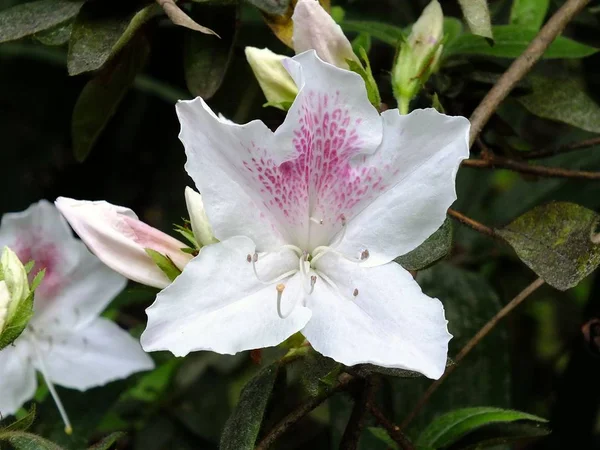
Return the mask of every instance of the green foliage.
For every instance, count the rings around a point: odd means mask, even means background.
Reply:
[[[538,32],[534,29],[530,29],[515,25],[497,25],[492,27],[494,38],[494,46],[490,45],[485,38],[471,34],[463,34],[447,44],[444,50],[444,56],[471,55],[489,56],[505,58],[517,58],[526,48]],[[547,59],[566,58],[582,58],[596,53],[598,49],[574,41],[565,37],[559,36],[553,41],[544,54],[543,58]]]
[[[121,432],[116,432],[107,436],[92,446],[87,449],[90,450],[110,450],[114,444],[125,436],[125,433]]]
[[[116,111],[122,100],[133,84],[136,76],[143,67],[150,52],[149,44],[143,36],[139,36],[131,42],[85,85],[74,107],[72,122],[72,132],[73,150],[77,161],[84,161],[89,154],[98,138]]]
[[[63,0],[38,0],[36,1],[20,4],[4,10],[0,11],[0,43],[14,40],[22,38],[56,26],[68,21],[76,16],[83,5],[84,1]]]
[[[482,36],[489,39],[494,39],[491,23],[491,19],[487,3],[487,0],[459,0],[459,3],[462,9],[464,16],[469,28],[474,35]]]
[[[61,46],[67,44],[71,36],[72,31],[73,27],[73,22],[72,20],[65,23],[44,30],[33,35],[33,37],[41,43],[47,46]]]
[[[435,449],[446,448],[482,448],[503,443],[513,442],[528,438],[542,436],[550,432],[546,426],[547,420],[533,415],[517,411],[485,407],[459,409],[443,415],[435,419],[420,435],[417,441],[418,446]],[[463,444],[456,444],[463,441]]]
[[[428,238],[418,247],[406,254],[395,259],[395,261],[407,270],[421,270],[426,268],[443,258],[451,251],[452,245],[453,226],[451,220],[447,218],[441,226],[441,227]]]
[[[181,271],[168,256],[162,254],[150,248],[145,249],[146,252],[169,279],[169,280],[174,281],[181,273]]]
[[[550,285],[563,291],[575,286],[595,269],[600,263],[600,245],[593,242],[592,237],[600,221],[600,215],[576,204],[564,202],[556,202],[539,206],[521,216],[498,232],[514,249],[520,259]]]
[[[400,450],[397,443],[392,439],[390,437],[386,430],[382,428],[376,427],[367,427],[367,432],[386,445],[388,449],[395,450]]]
[[[519,102],[532,113],[543,118],[559,121],[591,132],[600,133],[600,107],[596,101],[587,94],[583,80],[575,75],[552,78],[541,76],[533,76],[529,78],[533,89],[533,93],[518,98]]]
[[[284,14],[287,10],[290,4],[290,0],[244,0],[247,2],[255,6],[261,10],[265,12],[270,14],[279,15]]]
[[[550,0],[513,0],[510,15],[510,23],[532,29],[539,29],[543,23],[549,6]]]
[[[0,432],[0,441],[5,441],[11,444],[15,450],[64,450],[63,448],[46,439],[31,433],[19,431],[11,431],[6,433]]]
[[[264,412],[272,392],[280,367],[276,364],[263,368],[257,375],[253,377],[243,389],[238,403],[236,407],[225,425],[222,435],[219,450],[250,450],[254,449],[255,444],[263,418]]]
[[[400,27],[380,22],[370,21],[360,21],[346,20],[341,23],[342,28],[346,31],[362,33],[365,33],[390,45],[395,47],[407,39],[405,33]]]
[[[6,426],[0,428],[0,435],[5,432],[12,431],[25,431],[29,429],[32,425],[36,417],[36,408],[34,403],[25,415]]]
[[[370,64],[366,50],[361,47],[358,52],[358,54],[364,63],[364,67],[359,63],[353,60],[348,59],[347,62],[350,70],[360,75],[364,80],[369,100],[375,108],[379,109],[381,102],[381,98],[377,84],[373,76]]]

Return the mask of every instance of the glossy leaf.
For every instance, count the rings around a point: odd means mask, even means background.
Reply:
[[[278,365],[270,365],[261,370],[255,377],[250,380],[242,390],[239,401],[235,409],[227,421],[222,434],[220,444],[220,450],[250,450],[254,449],[255,444],[263,418],[264,412],[273,389],[278,372]]]
[[[565,202],[555,202],[537,207],[521,216],[504,228],[497,231],[513,248],[521,260],[550,285],[562,291],[575,286],[600,264],[600,245],[592,242],[592,236],[600,222],[600,215],[579,205]]]
[[[588,95],[583,81],[575,76],[556,78],[550,78],[539,76],[529,77],[533,90],[532,94],[517,98],[519,102],[532,113],[543,118],[559,121],[591,132],[600,133],[600,107],[596,101]]]
[[[186,35],[184,51],[184,62],[185,76],[188,89],[193,95],[208,99],[216,93],[222,82],[232,57],[237,30],[237,6],[220,6],[212,5],[207,8],[200,5],[194,5],[192,12],[202,16],[219,25],[215,30],[221,38],[219,39],[190,31]]]
[[[401,265],[407,270],[421,270],[430,266],[444,257],[449,253],[452,247],[452,239],[453,229],[452,222],[447,218],[439,229],[435,232],[417,248],[406,254],[395,259],[395,261]]]
[[[469,55],[492,56],[506,58],[515,58],[520,56],[537,34],[537,30],[525,28],[515,25],[502,25],[493,27],[494,45],[490,45],[485,38],[471,34],[464,34],[447,44],[444,48],[444,56]],[[547,59],[560,58],[581,58],[596,53],[598,49],[574,41],[565,37],[559,36],[549,47],[544,54],[543,58]]]
[[[466,22],[469,28],[474,35],[482,36],[493,40],[493,35],[490,15],[487,3],[487,0],[458,0],[462,10]]]
[[[149,53],[149,43],[141,36],[132,42],[105,68],[89,81],[83,89],[74,108],[72,122],[72,136],[74,155],[79,162],[85,160],[99,136],[115,112],[121,101],[133,83],[137,74],[143,66]]]
[[[88,448],[88,450],[108,450],[112,449],[114,444],[119,440],[125,436],[126,434],[122,432],[115,432],[107,436],[95,444]]]
[[[19,39],[50,28],[68,21],[76,16],[84,3],[84,1],[60,0],[39,0],[21,4],[0,11],[0,43]]]
[[[479,431],[479,437],[481,441],[497,440],[506,437],[514,437],[512,428],[517,428],[523,437],[536,437],[550,432],[544,425],[548,422],[544,419],[530,414],[517,411],[488,407],[477,407],[475,408],[466,408],[453,411],[438,417],[422,432],[417,441],[418,446],[434,448],[446,448],[475,431]],[[502,427],[490,427],[487,434],[483,430],[485,426],[503,424]],[[524,429],[524,424],[528,425],[529,431]]]
[[[537,30],[540,28],[544,21],[550,2],[549,0],[513,0],[510,16],[510,23]]]

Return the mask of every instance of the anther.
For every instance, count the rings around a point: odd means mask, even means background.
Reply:
[[[283,319],[287,318],[293,311],[295,309],[296,303],[293,304],[290,309],[286,314],[283,314],[281,310],[281,305],[282,295],[284,291],[286,286],[283,284],[277,284],[276,288],[277,294],[277,312],[280,318]]]
[[[251,263],[252,261],[252,256],[249,254],[248,254],[246,259],[248,263]]]
[[[353,297],[357,297],[359,293],[359,291],[356,287],[353,292]]]
[[[258,253],[255,252],[252,258],[252,262],[256,263],[258,260]]]
[[[314,292],[314,288],[317,281],[317,276],[313,275],[312,275],[310,279],[310,289],[308,293],[309,295],[313,293]]]
[[[361,256],[360,257],[361,261],[365,261],[366,260],[370,257],[370,253],[369,253],[368,249],[366,249],[361,252]]]

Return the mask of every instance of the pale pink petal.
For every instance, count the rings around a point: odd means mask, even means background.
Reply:
[[[15,341],[13,345],[7,347],[0,351],[0,416],[4,418],[15,413],[25,402],[33,398],[37,385],[34,367],[30,358],[31,352],[29,343],[21,337]]]

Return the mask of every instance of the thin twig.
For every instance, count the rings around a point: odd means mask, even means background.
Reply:
[[[536,165],[531,165],[527,163],[521,162],[498,156],[494,156],[487,159],[470,159],[462,161],[462,166],[474,168],[480,168],[484,169],[493,168],[502,168],[512,170],[517,172],[535,175],[543,177],[576,179],[595,180],[600,179],[600,172],[581,171]]]
[[[380,425],[384,427],[389,435],[399,446],[403,450],[415,450],[415,448],[409,439],[404,435],[399,427],[391,422],[373,403],[369,403],[368,406],[370,412]]]
[[[537,159],[555,156],[556,155],[574,151],[584,149],[598,145],[600,145],[600,136],[581,141],[568,144],[557,147],[544,149],[523,153],[523,157],[527,159]]]
[[[530,71],[533,66],[542,56],[549,46],[571,20],[578,13],[588,4],[590,0],[567,0],[561,8],[552,16],[525,50],[510,66],[484,98],[471,115],[470,146],[475,140],[496,109],[520,80]]]
[[[483,234],[485,234],[491,237],[497,237],[496,232],[491,228],[483,224],[472,219],[457,211],[452,209],[448,209],[447,214],[456,220],[465,225]]]
[[[290,428],[329,398],[339,392],[348,389],[356,379],[349,374],[343,374],[338,384],[327,391],[319,395],[314,397],[289,414],[273,427],[255,448],[255,450],[266,450],[281,436]]]
[[[367,405],[371,402],[376,386],[373,377],[367,377],[356,396],[354,406],[343,435],[339,446],[340,450],[357,450],[358,448],[360,437],[365,424],[366,416],[368,412]]]
[[[538,278],[528,286],[515,297],[478,331],[474,337],[464,346],[454,359],[455,364],[448,366],[444,374],[429,387],[411,412],[399,426],[401,430],[406,428],[429,400],[432,395],[439,387],[444,380],[455,370],[458,365],[473,349],[496,325],[502,319],[518,306],[531,294],[537,289],[545,283],[541,278]]]

